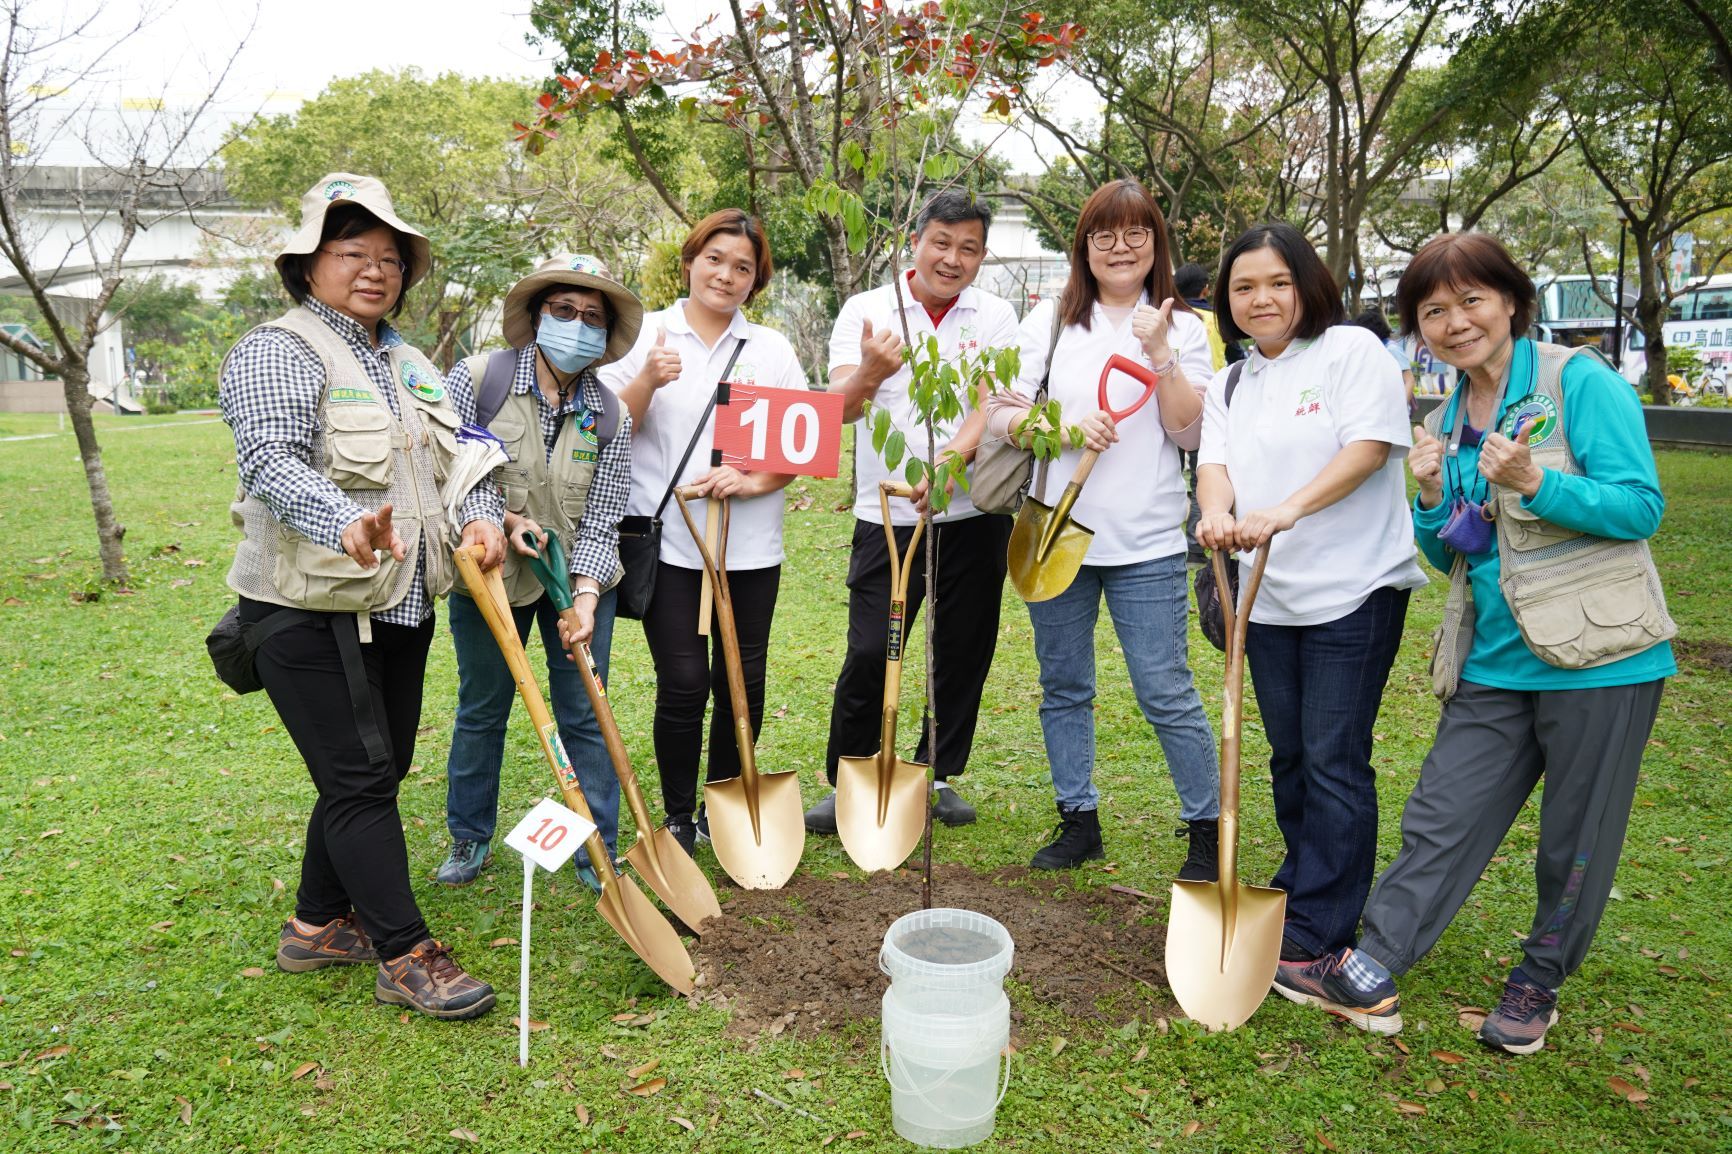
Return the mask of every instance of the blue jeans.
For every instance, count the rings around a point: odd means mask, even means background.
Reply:
[[[491,840],[495,830],[505,734],[517,689],[506,662],[473,599],[455,592],[449,599],[448,620],[458,663],[459,696],[447,770],[447,825],[453,839]],[[558,613],[545,595],[532,604],[512,609],[519,635],[527,639],[532,624],[538,624],[547,658],[551,710],[588,805],[610,853],[617,845],[619,784],[576,666],[561,646],[557,630]],[[617,599],[611,590],[600,598],[595,615],[595,631],[590,646],[605,684]],[[585,865],[589,855],[580,847],[576,860]],[[537,757],[537,775],[546,769],[541,758]]]
[[[1094,762],[1095,628],[1103,592],[1141,711],[1155,730],[1181,803],[1184,820],[1213,819],[1218,815],[1219,784],[1217,755],[1212,733],[1187,663],[1188,607],[1184,554],[1121,566],[1082,566],[1071,587],[1054,599],[1027,605],[1034,630],[1043,696],[1040,714],[1057,802],[1063,810],[1096,810],[1099,798],[1091,777]]]
[[[1275,814],[1286,844],[1286,856],[1272,884],[1287,893],[1285,936],[1315,957],[1351,945],[1373,879],[1379,814],[1371,758],[1374,726],[1387,678],[1400,644],[1410,591],[1388,587],[1374,591],[1356,611],[1334,621],[1304,627],[1250,623],[1246,646],[1255,695],[1270,748]]]

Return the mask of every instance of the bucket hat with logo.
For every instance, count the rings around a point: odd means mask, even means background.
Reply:
[[[606,351],[593,367],[616,361],[632,348],[641,328],[644,307],[636,295],[613,279],[605,263],[592,255],[566,253],[547,258],[509,290],[503,306],[503,333],[510,346],[522,349],[534,341],[538,320],[529,310],[536,295],[551,287],[577,288],[601,293],[610,301],[614,314]]]
[[[308,255],[318,250],[326,215],[333,205],[346,202],[358,205],[405,239],[411,251],[412,275],[404,281],[404,292],[428,272],[431,259],[431,243],[423,233],[402,221],[395,213],[390,194],[377,178],[336,171],[323,177],[300,198],[301,224],[277,256],[276,265],[280,273],[286,258],[293,255]]]

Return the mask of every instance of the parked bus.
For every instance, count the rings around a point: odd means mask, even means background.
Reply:
[[[1534,331],[1537,338],[1572,347],[1591,344],[1597,346],[1633,385],[1640,385],[1646,369],[1645,339],[1641,331],[1626,321],[1620,358],[1614,350],[1616,324],[1607,298],[1612,294],[1615,278],[1601,276],[1597,293],[1586,275],[1562,275],[1538,283],[1540,305]],[[1668,347],[1692,347],[1702,357],[1702,376],[1712,391],[1724,393],[1727,379],[1732,376],[1732,274],[1708,278],[1686,290],[1673,301],[1663,328]],[[1635,283],[1627,282],[1624,298],[1626,309],[1634,309]]]

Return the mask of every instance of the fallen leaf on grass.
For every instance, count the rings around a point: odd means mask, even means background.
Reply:
[[[1700,1084],[1700,1079],[1696,1077],[1692,1076],[1684,1079],[1682,1085],[1684,1089],[1690,1089]]]
[[[55,1060],[66,1056],[72,1052],[72,1047],[68,1044],[61,1044],[45,1049],[36,1055],[35,1061]]]
[[[591,1120],[589,1111],[585,1105],[578,1103],[575,1107],[575,1113],[580,1125],[589,1126]]]
[[[1398,1038],[1391,1038],[1390,1040],[1397,1049],[1405,1055],[1411,1055],[1411,1050],[1405,1043]]]
[[[470,1130],[463,1128],[454,1128],[449,1132],[450,1136],[459,1140],[471,1143],[479,1143],[480,1139],[476,1133]]]
[[[1405,1100],[1398,1100],[1395,1105],[1399,1113],[1410,1116],[1426,1115],[1427,1111],[1425,1105]]]
[[[1643,1066],[1638,1064],[1629,1067],[1630,1071],[1640,1079],[1644,1086],[1651,1085],[1651,1073]]]
[[[193,1121],[193,1107],[189,1100],[183,1096],[176,1095],[175,1100],[180,1106],[178,1116],[182,1124],[190,1126]]]
[[[800,1080],[805,1078],[806,1074],[803,1069],[795,1068],[783,1072],[784,1079],[793,1080]]]
[[[1488,1011],[1480,1008],[1468,1006],[1458,1007],[1458,1023],[1460,1027],[1476,1033],[1488,1015]]]
[[[1648,1100],[1649,1096],[1647,1092],[1618,1076],[1612,1076],[1607,1081],[1607,1085],[1613,1092],[1619,1095],[1632,1104],[1639,1104]]]
[[[546,1021],[531,1019],[529,1022],[529,1029],[531,1033],[541,1032],[550,1028],[550,1023]],[[516,1029],[521,1029],[521,1020],[519,1016],[513,1016],[511,1019],[511,1026]]]
[[[628,1078],[641,1079],[658,1068],[661,1063],[659,1059],[652,1059],[627,1071]]]
[[[333,1090],[336,1085],[335,1080],[329,1072],[321,1071],[313,1084],[316,1089],[323,1092],[327,1092]]]
[[[519,940],[511,937],[499,937],[494,939],[490,942],[490,946],[495,948],[509,946],[515,946],[519,944]]]
[[[1052,1056],[1057,1057],[1066,1047],[1068,1043],[1066,1038],[1061,1037],[1054,1039],[1051,1045],[1051,1052]]]
[[[667,1079],[663,1077],[658,1077],[627,1088],[627,1092],[636,1096],[643,1097],[651,1096],[660,1092],[667,1087]]]
[[[1201,1129],[1201,1121],[1192,1119],[1185,1124],[1181,1130],[1181,1136],[1187,1138],[1193,1136],[1197,1131]]]
[[[1291,1062],[1291,1057],[1286,1057],[1267,1064],[1258,1068],[1258,1073],[1266,1075],[1278,1074],[1286,1070]]]
[[[244,968],[240,973],[243,978],[256,978],[264,976],[265,972],[263,968],[255,966]]]
[[[1130,1061],[1134,1064],[1139,1063],[1147,1057],[1148,1051],[1148,1045],[1142,1045]]]
[[[1641,1034],[1646,1032],[1644,1027],[1632,1022],[1622,1021],[1610,1023],[1609,1028],[1620,1030],[1636,1034]]]
[[[300,1080],[308,1074],[313,1072],[319,1069],[319,1063],[315,1061],[306,1061],[299,1065],[291,1074],[291,1080]]]
[[[1679,977],[1679,972],[1675,967],[1668,965],[1658,965],[1656,971],[1665,976],[1675,978]]]
[[[1446,1088],[1445,1083],[1439,1078],[1434,1077],[1427,1080],[1424,1084],[1424,1088],[1428,1093],[1437,1094],[1443,1093]]]
[[[671,1116],[670,1120],[679,1125],[689,1132],[695,1130],[695,1126],[693,1122],[681,1116]]]
[[[851,1130],[843,1135],[844,1140],[855,1140],[867,1136],[867,1132],[863,1130]]]
[[[54,828],[42,832],[39,836],[39,840],[61,835],[63,830],[58,828]]]
[[[1338,1150],[1338,1147],[1323,1134],[1319,1129],[1314,1133],[1319,1143],[1326,1149],[1332,1151]]]
[[[1435,1060],[1448,1064],[1457,1064],[1461,1063],[1465,1060],[1462,1055],[1452,1052],[1444,1050],[1433,1050],[1430,1055]]]

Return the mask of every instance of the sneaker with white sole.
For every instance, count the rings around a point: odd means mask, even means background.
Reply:
[[[1347,948],[1308,962],[1280,962],[1272,985],[1275,992],[1295,1003],[1314,1005],[1349,1022],[1362,1030],[1381,1035],[1394,1035],[1402,1030],[1399,997],[1393,980],[1384,977],[1371,992],[1361,993],[1342,971],[1351,964],[1353,949]]]
[[[1547,1032],[1558,1020],[1556,992],[1533,980],[1517,967],[1508,977],[1498,1006],[1483,1022],[1478,1032],[1478,1039],[1487,1046],[1517,1055],[1530,1055],[1543,1048]]]

